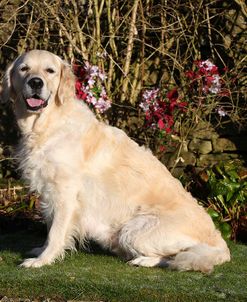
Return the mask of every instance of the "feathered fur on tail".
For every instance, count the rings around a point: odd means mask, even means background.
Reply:
[[[226,245],[222,247],[213,247],[206,244],[198,244],[185,250],[180,252],[176,255],[174,259],[169,261],[169,267],[176,270],[185,271],[189,270],[200,271],[207,273],[210,273],[213,269],[214,265],[221,264],[225,262],[230,261],[230,253],[228,248]]]

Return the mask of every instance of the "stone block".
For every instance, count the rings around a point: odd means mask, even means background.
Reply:
[[[229,139],[225,138],[216,138],[218,139],[213,139],[213,151],[217,153],[217,152],[232,151],[236,151],[237,149],[237,148],[234,142]]]
[[[214,137],[218,137],[219,136],[217,132],[215,130],[213,126],[209,123],[201,121],[191,133],[190,132],[190,137],[193,139],[197,138],[200,139],[210,140]]]
[[[173,166],[180,167],[184,167],[188,165],[193,165],[193,167],[196,163],[196,158],[195,154],[192,153],[194,152],[189,152],[183,151],[178,158],[176,154],[172,154],[167,162],[167,167],[170,168],[175,167]]]
[[[193,139],[192,139],[188,146],[189,150],[200,154],[206,154],[210,153],[213,149],[212,144],[210,140],[204,140],[195,138]]]
[[[171,172],[174,177],[179,178],[184,172],[184,167],[175,167]]]
[[[222,161],[231,160],[229,159],[234,159],[238,158],[238,155],[233,153],[225,154],[227,153],[223,153],[221,154],[203,154],[198,158],[196,163],[197,167],[203,168],[211,166],[218,163]]]

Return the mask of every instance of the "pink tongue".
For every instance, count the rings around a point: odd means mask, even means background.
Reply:
[[[45,102],[41,99],[30,98],[26,100],[29,106],[32,107],[36,107],[41,105]]]

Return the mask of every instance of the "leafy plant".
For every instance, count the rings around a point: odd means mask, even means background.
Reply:
[[[204,178],[209,193],[205,204],[208,208],[209,213],[225,237],[236,240],[238,232],[244,228],[246,233],[247,229],[247,170],[241,167],[239,159],[226,162],[222,162],[203,172]]]

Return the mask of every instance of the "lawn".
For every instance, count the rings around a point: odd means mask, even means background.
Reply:
[[[44,241],[45,232],[42,224],[32,222],[22,225],[16,224],[14,228],[8,226],[7,230],[2,225],[7,225],[4,221],[0,226],[0,299],[4,296],[15,298],[19,297],[33,299],[54,299],[58,301],[66,300],[101,301],[200,301],[247,301],[247,288],[246,284],[247,276],[247,245],[229,243],[232,253],[232,261],[216,268],[212,274],[206,275],[195,272],[176,272],[158,268],[148,268],[130,267],[120,259],[94,247],[88,252],[68,253],[64,261],[39,269],[26,269],[18,266],[28,250]]]

